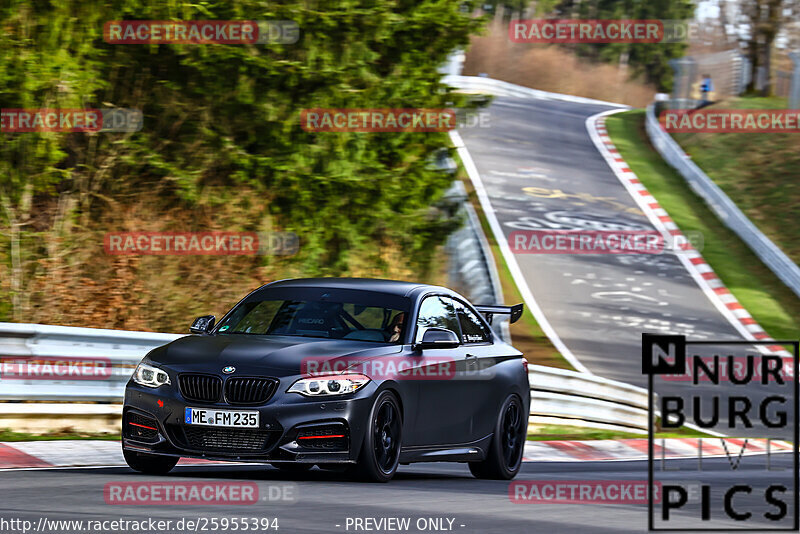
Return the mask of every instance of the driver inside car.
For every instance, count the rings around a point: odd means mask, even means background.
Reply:
[[[399,312],[393,319],[388,329],[390,337],[388,342],[396,342],[399,340],[403,330],[405,316],[405,312]]]

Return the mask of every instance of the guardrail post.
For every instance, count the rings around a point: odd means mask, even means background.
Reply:
[[[789,98],[789,109],[800,109],[800,51],[791,52],[790,56],[794,65],[794,69],[792,75]]]

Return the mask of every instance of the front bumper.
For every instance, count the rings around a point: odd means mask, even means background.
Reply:
[[[122,434],[123,449],[159,455],[242,462],[271,463],[288,462],[311,463],[354,463],[360,452],[376,386],[370,382],[360,391],[343,397],[320,400],[307,398],[295,393],[285,393],[292,381],[282,381],[275,394],[263,406],[242,406],[219,403],[210,404],[185,401],[174,386],[164,386],[154,389],[129,382],[125,393]],[[237,428],[214,426],[186,425],[184,417],[186,407],[259,412],[259,428]]]

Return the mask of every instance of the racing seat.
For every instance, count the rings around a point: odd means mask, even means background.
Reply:
[[[335,318],[335,311],[328,305],[314,302],[312,303],[304,303],[302,307],[295,315],[291,324],[290,330],[297,334],[324,337],[337,337],[336,333],[342,331],[342,327]]]

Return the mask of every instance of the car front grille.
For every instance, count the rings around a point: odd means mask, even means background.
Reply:
[[[218,376],[198,374],[181,374],[178,378],[179,386],[181,394],[185,399],[191,401],[212,403],[217,402],[220,398],[222,387],[222,379]]]
[[[265,451],[281,433],[272,431],[260,430],[238,429],[204,428],[187,427],[183,427],[187,447],[191,449],[211,452]]]
[[[248,405],[262,404],[268,401],[276,391],[279,382],[275,379],[254,377],[229,377],[225,384],[225,399],[229,404]]]

